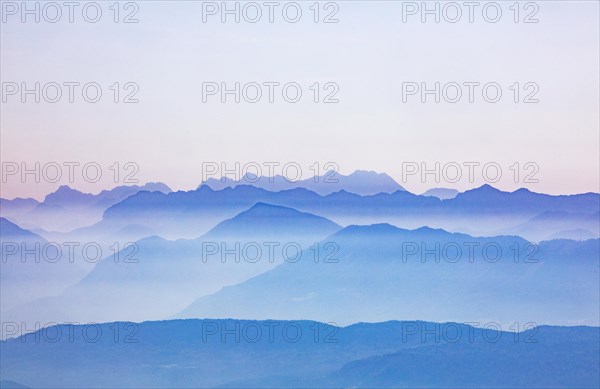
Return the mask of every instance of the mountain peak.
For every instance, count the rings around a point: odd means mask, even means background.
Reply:
[[[47,205],[63,205],[63,203],[77,203],[86,199],[93,197],[94,196],[88,193],[84,193],[72,188],[67,185],[61,185],[57,190],[45,196],[44,202]]]
[[[374,171],[370,170],[355,170],[354,172],[348,175],[349,176],[356,176],[360,175],[367,176],[377,176],[385,174],[386,173],[378,173]]]
[[[263,210],[287,209],[294,210],[291,208],[274,205],[263,202],[257,202],[250,208],[246,211],[244,212]]]
[[[250,172],[246,172],[240,181],[252,182],[260,178],[255,174]]]
[[[169,193],[173,190],[167,185],[161,182],[148,182],[146,183],[140,187],[140,190],[144,190],[154,192],[152,191],[157,191],[165,193]]]
[[[421,196],[436,197],[442,200],[449,199],[456,197],[459,193],[459,191],[455,189],[445,188],[440,188],[442,187],[438,188],[432,188],[421,194]]]
[[[501,192],[500,190],[486,183],[486,184],[474,189],[473,190],[489,192]]]
[[[61,185],[53,192],[47,195],[46,197],[53,195],[64,195],[77,194],[81,194],[83,193],[67,185]]]
[[[379,172],[372,170],[362,170],[358,169],[351,173],[351,174],[347,175],[347,177],[354,176],[380,178],[385,178],[390,180],[394,180],[387,173],[383,172]]]
[[[308,215],[315,216],[311,214],[299,211],[293,208],[277,205],[270,204],[263,202],[257,202],[251,207],[245,211],[235,217],[247,216],[274,217],[296,217],[302,215]]]
[[[479,197],[484,196],[492,196],[500,194],[509,194],[509,192],[504,192],[494,187],[489,184],[482,185],[482,186],[468,190],[464,192],[460,193],[456,196],[456,199],[469,198]]]
[[[67,185],[61,185],[56,191],[56,192],[65,191],[76,191],[76,190],[72,188]]]
[[[393,233],[398,232],[403,230],[388,223],[376,223],[378,224],[364,225],[350,225],[339,231],[339,234],[372,234]]]
[[[247,235],[265,235],[265,232],[269,232],[286,230],[294,233],[300,235],[313,232],[313,230],[322,230],[331,233],[340,229],[340,226],[326,218],[309,213],[302,212],[292,208],[260,202],[257,202],[250,208],[240,213],[234,217],[220,223],[210,231],[207,235],[229,235],[243,232]]]

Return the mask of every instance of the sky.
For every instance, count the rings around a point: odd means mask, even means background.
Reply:
[[[243,174],[243,166],[261,166],[261,173],[268,175],[267,162],[278,162],[272,173],[296,177],[282,166],[300,166],[302,179],[333,166],[344,175],[358,169],[386,172],[411,192],[420,193],[435,186],[464,190],[487,183],[510,191],[523,187],[540,193],[565,194],[600,191],[599,3],[595,1],[548,1],[526,2],[476,2],[471,23],[464,2],[439,2],[440,20],[437,24],[433,14],[422,15],[421,2],[359,1],[276,3],[271,24],[265,2],[239,3],[240,20],[237,24],[232,13],[222,23],[221,2],[179,1],[139,1],[119,4],[117,16],[112,2],[97,2],[102,14],[94,24],[95,9],[81,1],[68,22],[68,8],[61,6],[62,15],[40,3],[39,23],[20,9],[21,2],[2,2],[0,77],[2,82],[0,146],[3,198],[32,197],[40,199],[63,183],[92,194],[122,184],[162,181],[175,190],[193,190],[206,176],[207,164]],[[234,102],[235,94],[223,95],[213,87],[233,89],[239,81],[240,103]],[[40,103],[35,103],[35,94],[22,94],[23,87],[32,89],[40,82]],[[103,93],[97,103],[86,102],[81,86],[90,83],[85,97],[93,102],[97,88]],[[435,103],[435,93],[421,95],[421,89],[433,90],[439,82],[440,101]],[[70,82],[75,83],[72,104],[68,96]],[[253,22],[257,4],[262,13],[260,20]],[[58,102],[52,104],[58,85],[62,94]],[[36,174],[20,175],[22,167],[40,173]],[[256,85],[260,85],[261,99],[256,100]],[[273,102],[269,101],[269,84],[273,87]],[[298,102],[294,102],[298,88],[303,92]],[[423,176],[423,169],[440,173]],[[303,14],[293,23],[298,7]],[[459,4],[461,16],[457,19],[455,4]],[[469,102],[469,84],[474,88]]]

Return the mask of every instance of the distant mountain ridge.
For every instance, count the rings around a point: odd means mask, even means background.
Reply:
[[[344,175],[335,171],[331,170],[322,175],[302,180],[292,181],[285,177],[280,175],[272,176],[274,177],[257,176],[251,173],[247,173],[238,180],[233,180],[228,177],[216,178],[210,178],[200,184],[198,188],[202,186],[207,186],[214,190],[221,190],[227,188],[233,188],[240,185],[249,185],[275,192],[290,189],[302,188],[310,190],[321,195],[326,195],[343,190],[352,193],[362,195],[372,195],[380,193],[392,193],[398,191],[405,191],[405,189],[386,173],[377,173],[373,171],[358,170],[348,175]]]
[[[171,189],[163,183],[148,183],[144,185],[118,186],[110,190],[104,190],[97,194],[85,193],[64,185],[60,186],[57,190],[47,195],[42,202],[32,199],[25,199],[17,198],[12,200],[0,199],[0,211],[2,216],[10,218],[23,225],[53,231],[53,230],[66,232],[81,227],[89,225],[100,220],[103,212],[109,207],[141,191],[170,193]]]
[[[342,225],[359,224],[389,223],[411,228],[428,225],[451,230],[465,224],[477,234],[492,234],[517,225],[541,213],[551,211],[586,213],[592,215],[600,210],[600,195],[592,193],[564,196],[555,196],[536,193],[523,189],[512,192],[504,192],[487,185],[461,193],[455,197],[443,201],[435,197],[415,195],[405,191],[364,196],[342,191],[323,196],[304,188],[272,192],[249,185],[241,185],[216,191],[205,185],[196,190],[185,192],[180,191],[168,194],[141,192],[107,209],[104,214],[102,224],[122,226],[133,223],[147,226],[164,236],[192,238],[199,235],[223,219],[231,217],[258,202],[288,207],[322,216]],[[570,223],[567,229],[562,226],[546,231],[548,236],[562,230],[574,229]]]
[[[511,231],[520,235],[527,235],[532,237],[537,240],[547,240],[559,238],[586,239],[594,239],[600,237],[600,211],[592,214],[579,212],[557,211],[547,211],[537,215],[526,221],[505,231]],[[549,230],[557,231],[549,234]]]
[[[283,261],[285,254],[295,258],[296,253],[340,230],[340,226],[322,217],[284,207],[258,203],[233,218],[221,222],[206,234],[196,239],[171,241],[155,236],[139,240],[134,246],[122,249],[117,255],[106,256],[79,282],[56,296],[38,300],[7,313],[16,320],[32,322],[73,321],[143,320],[158,319],[172,315],[193,302],[196,297],[214,292],[226,285],[236,284],[273,268]],[[284,251],[285,246],[291,246],[291,251]]]
[[[49,194],[45,197],[43,203],[49,206],[58,206],[67,208],[76,207],[103,206],[108,206],[120,201],[129,196],[141,191],[170,193],[171,189],[166,185],[162,183],[155,183],[151,182],[143,185],[128,185],[118,186],[109,190],[104,190],[97,194],[86,193],[73,189],[66,185],[60,186],[56,191]]]
[[[22,228],[16,224],[3,217],[0,217],[0,241],[13,241],[20,242],[25,241],[36,240],[43,241],[42,237],[32,232]]]
[[[454,198],[455,197],[460,193],[459,191],[455,189],[443,188],[432,188],[421,194],[423,196],[431,196],[436,197],[443,200],[448,199]]]
[[[225,220],[210,230],[205,236],[207,238],[217,237],[222,239],[232,235],[250,240],[257,238],[265,239],[273,235],[278,235],[281,237],[283,230],[290,241],[301,240],[302,236],[313,233],[316,228],[332,233],[342,228],[342,227],[323,217],[304,212],[298,211],[292,208],[277,206],[259,202],[254,205],[249,209],[240,213],[233,218]],[[307,220],[310,220],[312,224],[307,231]]]
[[[386,224],[365,226],[349,226],[327,238],[326,242],[335,242],[337,249],[334,263],[303,262],[291,266],[286,263],[237,285],[229,286],[212,295],[201,297],[174,318],[221,317],[263,319],[275,317],[337,322],[342,324],[360,321],[382,321],[411,316],[433,321],[466,318],[474,321],[491,320],[498,322],[525,321],[556,324],[584,323],[598,326],[600,297],[599,274],[600,240],[577,241],[563,240],[548,241],[535,246],[517,236],[476,237],[424,227],[414,230],[405,230]]]

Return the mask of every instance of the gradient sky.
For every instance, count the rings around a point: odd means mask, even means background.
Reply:
[[[421,23],[416,16],[402,23],[402,2],[339,1],[338,24],[313,23],[308,2],[302,2],[303,16],[299,24],[286,23],[277,12],[275,23],[221,23],[215,16],[202,23],[202,2],[140,1],[137,24],[113,23],[105,2],[100,23],[85,23],[77,13],[75,23],[21,23],[14,15],[1,25],[1,82],[96,82],[103,86],[103,99],[97,104],[84,103],[78,95],[76,103],[21,103],[17,95],[2,104],[0,160],[27,164],[70,161],[99,163],[105,173],[98,183],[89,183],[76,176],[74,188],[95,193],[114,186],[109,168],[115,162],[136,162],[140,181],[163,181],[174,189],[194,189],[202,179],[202,162],[295,162],[302,166],[305,179],[314,163],[336,162],[343,174],[359,169],[387,172],[410,191],[419,193],[431,187],[452,187],[463,190],[486,183],[478,173],[473,184],[465,178],[456,183],[410,180],[402,182],[402,162],[433,163],[496,162],[503,168],[504,176],[495,186],[509,191],[521,187],[553,194],[599,191],[599,102],[599,7],[597,1],[539,1],[538,24],[513,23],[510,2],[502,2],[503,16],[499,23],[487,23],[476,10],[474,24],[464,19],[457,23]],[[202,82],[299,82],[305,94],[298,104],[288,104],[278,97],[276,103],[220,103],[217,97],[202,103]],[[475,103],[421,103],[417,97],[402,103],[402,82],[498,82],[504,89],[500,103],[485,103],[478,94]],[[2,187],[2,197],[42,197],[62,183],[33,182],[11,178]],[[111,103],[108,87],[115,82],[136,82],[140,87],[138,104]],[[340,87],[337,104],[313,104],[308,86],[316,82],[336,82]],[[514,104],[509,86],[516,82],[536,82],[540,87],[537,104]],[[509,167],[516,163],[534,162],[539,166],[538,183],[514,183]]]

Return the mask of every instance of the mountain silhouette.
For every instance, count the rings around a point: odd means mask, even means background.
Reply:
[[[343,328],[331,323],[307,321],[206,319],[190,320],[151,321],[142,323],[118,322],[89,325],[58,325],[0,343],[2,377],[33,387],[190,387],[298,388],[321,387],[510,387],[529,388],[550,387],[595,388],[600,383],[597,371],[600,352],[598,327],[565,327],[537,326],[518,331],[489,324],[477,326],[450,322],[398,321],[358,323]],[[92,335],[92,328],[103,335]]]
[[[258,203],[235,217],[220,223],[203,236],[192,240],[169,241],[157,236],[143,239],[113,255],[105,257],[78,283],[57,296],[36,301],[9,312],[11,316],[19,319],[40,322],[72,320],[76,321],[139,320],[159,319],[172,315],[190,304],[199,296],[213,293],[226,285],[236,284],[273,268],[283,261],[293,257],[342,228],[324,218],[284,207]],[[304,261],[313,259],[307,255]]]
[[[459,191],[455,189],[443,188],[432,188],[423,193],[422,192],[422,196],[431,196],[436,197],[443,200],[448,199],[454,198],[458,195]]]
[[[157,191],[163,193],[171,192],[170,188],[161,183],[148,183],[142,186],[135,185],[129,186],[118,186],[110,190],[104,190],[97,194],[84,193],[65,185],[60,186],[57,190],[47,195],[43,202],[39,203],[32,199],[1,200],[2,210],[2,216],[8,217],[24,225],[51,231],[67,232],[82,227],[87,226],[100,221],[103,213],[107,208],[141,191]]]
[[[381,193],[391,193],[406,190],[387,174],[370,171],[358,170],[348,175],[344,175],[335,171],[331,170],[322,175],[302,180],[296,180],[292,181],[284,176],[278,175],[272,177],[260,176],[251,173],[247,173],[237,181],[228,177],[216,178],[210,178],[200,184],[199,188],[202,186],[207,186],[214,190],[221,190],[227,188],[232,188],[241,185],[250,185],[270,191],[277,191],[288,190],[298,188],[305,188],[321,195],[326,195],[342,190],[361,195],[371,195]]]
[[[476,234],[517,233],[505,230],[521,224],[543,212],[567,212],[593,214],[600,210],[600,195],[591,193],[566,196],[552,196],[523,190],[504,192],[487,185],[459,194],[454,198],[443,201],[435,197],[415,195],[405,191],[364,196],[342,191],[323,196],[303,188],[273,192],[247,185],[215,191],[205,185],[194,191],[165,194],[140,192],[107,209],[100,224],[96,227],[98,231],[119,229],[131,223],[147,226],[161,236],[173,239],[180,238],[192,238],[207,232],[209,228],[226,218],[230,218],[259,202],[288,207],[323,216],[341,225],[388,223],[409,228],[415,228],[425,225],[453,231],[465,225]],[[547,236],[557,231],[548,231]],[[561,230],[577,228],[572,226]]]
[[[0,217],[0,290],[0,309],[2,313],[18,305],[46,296],[56,294],[71,284],[77,282],[90,268],[83,263],[80,255],[74,250],[68,253],[68,248],[60,245],[55,242],[49,242],[42,237],[15,224],[5,218]]]
[[[558,211],[546,211],[535,216],[521,224],[505,229],[501,232],[506,232],[511,231],[517,234],[531,239],[537,241],[563,238],[584,239],[594,239],[600,237],[600,213],[591,214],[578,212]]]
[[[477,237],[428,228],[405,230],[386,224],[366,226],[349,226],[330,237],[319,247],[322,252],[335,251],[335,261],[315,263],[311,261],[295,264],[283,263],[276,268],[237,285],[226,287],[212,295],[202,297],[176,316],[177,318],[222,317],[261,319],[273,318],[308,319],[344,324],[359,321],[380,321],[417,316],[426,320],[493,320],[499,322],[519,321],[567,325],[575,323],[597,325],[599,314],[598,260],[600,253],[598,240],[583,241],[557,240],[534,245],[517,236]],[[335,250],[330,247],[335,242]]]

